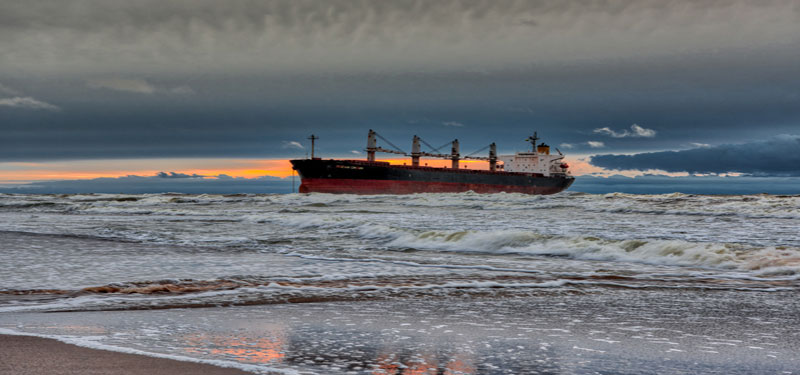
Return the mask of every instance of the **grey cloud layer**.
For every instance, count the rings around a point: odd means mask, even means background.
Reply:
[[[532,1],[394,1],[294,0],[266,1],[158,0],[128,1],[87,0],[53,1],[7,1],[0,3],[0,40],[3,46],[0,72],[39,70],[98,71],[207,70],[243,69],[251,71],[271,71],[319,69],[352,71],[357,70],[476,69],[488,67],[515,67],[533,63],[594,59],[638,58],[663,55],[665,50],[686,53],[702,52],[713,49],[714,53],[767,45],[781,46],[795,43],[800,15],[796,1],[788,0],[749,2],[662,0],[643,1],[621,0],[594,2],[552,0]]]
[[[593,133],[608,135],[615,138],[638,137],[654,137],[657,133],[655,130],[644,128],[634,123],[631,127],[631,131],[624,129],[621,131],[616,131],[608,127],[594,129]]]
[[[56,111],[61,109],[57,106],[29,96],[22,96],[20,92],[10,87],[5,86],[0,83],[0,107],[5,107],[26,109]],[[11,97],[2,97],[6,95],[14,95]]]
[[[186,86],[164,87],[159,87],[141,79],[115,78],[106,78],[104,79],[92,79],[87,82],[88,87],[96,89],[104,89],[142,94],[164,93],[181,94],[190,94],[194,92],[190,87]]]
[[[60,109],[60,108],[54,105],[35,99],[31,97],[13,97],[9,98],[0,98],[0,106],[12,107],[30,109],[36,109],[56,111]]]
[[[591,158],[591,164],[601,167],[614,170],[639,170],[660,169],[668,172],[713,173],[720,174],[734,172],[760,176],[800,176],[800,135],[781,135],[768,140],[759,141],[741,144],[730,144],[679,151],[673,151],[642,153],[631,155],[597,155]]]
[[[12,88],[5,86],[4,85],[0,83],[0,93],[10,95],[16,95],[20,93]]]

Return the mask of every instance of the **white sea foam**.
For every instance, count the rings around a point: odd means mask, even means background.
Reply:
[[[510,268],[496,267],[484,265],[468,265],[446,264],[423,264],[418,262],[371,258],[354,258],[332,257],[325,257],[292,252],[285,255],[296,256],[301,258],[337,262],[354,262],[385,263],[422,268],[464,269],[465,270],[481,270],[499,272],[532,273],[540,273],[543,271],[520,268]]]
[[[62,288],[118,282],[127,282],[164,278],[215,279],[232,275],[291,276],[298,274],[333,275],[340,274],[402,274],[412,268],[429,272],[529,272],[585,274],[596,268],[598,260],[611,274],[625,270],[655,275],[674,273],[673,277],[754,280],[800,280],[800,197],[754,196],[704,196],[680,194],[648,195],[612,194],[598,195],[569,192],[550,196],[515,194],[430,194],[366,196],[322,194],[258,195],[190,195],[182,194],[0,195],[0,227],[7,231],[65,235],[36,241],[4,251],[11,261],[0,265],[0,285],[24,288]],[[107,246],[87,240],[95,238],[136,242],[146,247]],[[302,255],[306,261],[289,264],[267,256]],[[130,268],[119,272],[103,265],[106,260]],[[64,238],[88,239],[83,242]]]
[[[779,250],[774,247],[755,249],[737,244],[701,243],[676,240],[611,240],[588,236],[561,236],[543,235],[535,232],[502,230],[489,232],[461,231],[428,231],[420,233],[390,232],[385,237],[395,237],[385,245],[390,247],[457,252],[481,252],[497,254],[516,254],[562,256],[578,259],[612,261],[637,262],[661,265],[706,267],[711,268],[749,270],[759,270],[760,274],[767,275],[771,272],[782,273],[791,272],[800,274],[800,249],[795,248]]]

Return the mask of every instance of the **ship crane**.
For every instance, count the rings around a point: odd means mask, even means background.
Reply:
[[[458,139],[448,142],[436,149],[419,137],[415,135],[413,141],[412,148],[412,165],[417,166],[419,165],[419,156],[426,156],[438,158],[449,159],[453,162],[451,166],[454,170],[459,168],[460,154],[460,147]],[[447,154],[437,153],[439,150],[447,145],[451,145],[451,153]],[[430,148],[432,152],[424,152],[420,151],[419,142],[423,143]]]
[[[413,166],[418,168],[421,156],[446,159],[450,159],[452,163],[451,166],[454,169],[459,169],[459,163],[461,159],[480,160],[484,160],[489,162],[491,171],[496,171],[497,167],[497,160],[496,145],[493,143],[478,150],[464,157],[460,156],[460,145],[458,139],[446,143],[438,147],[434,147],[415,134],[412,140],[412,151],[410,155],[370,128],[368,135],[367,146],[367,160],[371,162],[375,162],[375,152],[389,153],[407,156],[411,156]],[[378,138],[395,149],[387,149],[377,145]],[[489,157],[479,157],[474,155],[487,149],[490,148]],[[451,146],[451,154],[441,153],[441,149],[449,145]],[[428,152],[421,150],[421,144],[427,146],[432,151]]]
[[[375,161],[375,153],[378,152],[390,153],[402,155],[407,156],[408,154],[404,151],[396,146],[373,130],[370,128],[368,135],[367,147],[366,152],[367,150],[368,161],[373,162]],[[377,146],[377,139],[375,138],[379,138],[391,146],[395,148],[394,150],[387,149]]]
[[[495,172],[497,168],[497,163],[498,157],[497,159],[496,144],[492,143],[468,155],[463,157],[465,159],[476,160],[480,160],[489,161],[490,171]],[[489,156],[485,157],[473,156],[473,155],[484,151],[488,148],[489,150]]]

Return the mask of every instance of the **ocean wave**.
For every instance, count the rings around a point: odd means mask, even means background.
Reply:
[[[243,247],[280,252],[297,250],[287,238],[302,240],[303,246],[316,251],[359,250],[421,250],[472,253],[554,256],[578,259],[745,271],[751,274],[780,277],[800,274],[800,238],[795,234],[796,219],[800,218],[800,196],[747,195],[737,196],[708,196],[684,194],[639,195],[616,193],[602,195],[570,192],[547,196],[534,196],[522,194],[468,194],[413,194],[408,196],[311,194],[264,195],[160,194],[0,195],[0,207],[5,211],[0,223],[9,231],[72,235],[148,243],[208,247]],[[40,214],[43,210],[57,215]],[[145,219],[134,215],[150,215]]]
[[[783,292],[796,290],[792,283],[777,283],[736,280],[694,280],[655,279],[644,276],[605,275],[601,274],[553,278],[509,273],[483,275],[477,278],[452,275],[429,275],[424,277],[392,275],[381,277],[332,277],[328,276],[305,278],[256,278],[249,280],[238,279],[194,280],[118,283],[84,288],[75,291],[61,290],[21,290],[0,292],[20,297],[12,304],[0,305],[0,312],[46,311],[50,312],[128,310],[143,310],[274,304],[357,301],[406,298],[504,298],[536,295],[542,293],[582,293],[587,288],[666,289],[724,291],[729,290],[760,292]]]
[[[800,219],[800,196],[753,195],[727,196],[695,195],[677,193],[654,195],[640,195],[619,193],[595,194],[568,192],[546,196],[511,193],[481,194],[467,193],[438,194],[426,193],[403,196],[383,195],[291,194],[278,195],[150,194],[133,195],[127,194],[31,195],[0,195],[0,209],[7,211],[85,212],[102,214],[187,215],[230,213],[229,208],[244,209],[256,207],[263,209],[275,207],[279,209],[316,209],[333,212],[341,208],[353,209],[352,205],[371,207],[377,205],[402,207],[410,210],[427,208],[500,211],[552,210],[570,210],[592,212],[700,216],[734,216],[752,218]]]
[[[433,276],[425,278],[414,277],[408,278],[394,276],[382,278],[288,278],[269,280],[203,280],[160,283],[135,282],[88,287],[76,291],[56,290],[27,290],[5,291],[0,294],[11,294],[19,298],[13,304],[0,306],[0,312],[45,311],[62,311],[141,310],[272,304],[348,301],[359,301],[390,298],[432,298],[462,296],[496,296],[532,292],[536,290],[558,288],[570,285],[589,284],[603,285],[603,280],[595,283],[582,280],[543,280],[531,277],[509,278],[456,279]]]
[[[755,248],[735,243],[707,243],[676,240],[640,239],[614,240],[590,236],[568,236],[546,235],[529,231],[502,230],[485,232],[475,231],[426,231],[419,233],[393,230],[384,226],[369,226],[360,228],[362,235],[374,238],[382,236],[389,239],[384,246],[403,249],[407,248],[455,252],[473,252],[493,254],[513,254],[547,256],[560,256],[588,260],[645,263],[654,265],[677,266],[748,271],[753,271],[761,275],[800,275],[800,249],[784,247]]]
[[[674,266],[746,271],[763,275],[800,275],[800,248],[775,245],[771,246],[759,246],[738,242],[693,241],[682,239],[646,238],[607,238],[589,235],[560,235],[527,230],[510,229],[488,230],[422,230],[400,223],[394,224],[389,221],[378,221],[356,216],[302,214],[286,217],[271,217],[263,219],[271,223],[301,230],[323,230],[327,233],[347,233],[375,244],[375,248],[386,248],[399,251],[416,250],[441,251],[461,253],[511,254],[564,257],[583,260],[640,263],[663,266]],[[690,198],[694,196],[675,193],[658,198]]]

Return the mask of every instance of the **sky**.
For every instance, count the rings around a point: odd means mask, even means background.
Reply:
[[[287,159],[307,156],[309,134],[318,135],[317,156],[363,159],[367,129],[373,129],[407,151],[415,133],[436,147],[458,137],[463,155],[495,141],[501,154],[525,150],[524,139],[536,130],[543,140],[566,154],[575,175],[588,178],[667,176],[677,188],[699,176],[714,177],[704,187],[779,177],[789,191],[800,169],[800,2],[790,1],[614,1],[340,1],[74,0],[0,1],[0,185],[16,187],[47,181],[84,181],[86,186],[96,186],[94,179],[134,176],[165,179],[158,172],[205,176],[165,181],[243,180],[269,176],[290,178]]]

